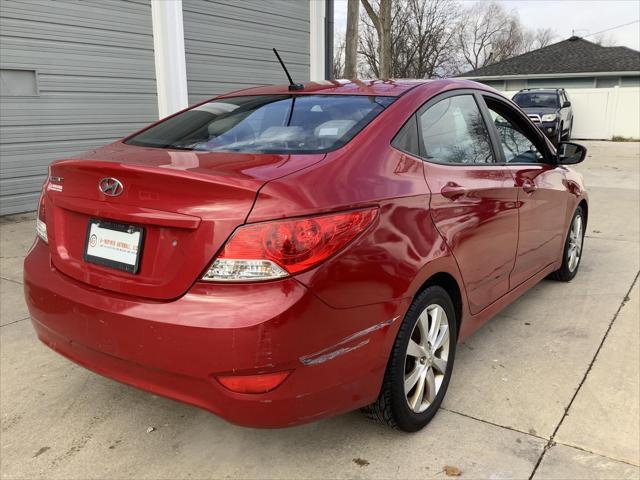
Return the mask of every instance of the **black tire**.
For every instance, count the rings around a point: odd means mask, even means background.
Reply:
[[[565,243],[563,249],[563,256],[561,268],[557,270],[550,275],[550,278],[560,281],[567,282],[571,281],[576,275],[579,269],[580,263],[582,258],[584,234],[586,226],[586,221],[584,213],[581,206],[578,206],[572,218],[567,234]],[[577,263],[573,264],[571,260],[572,236],[572,230],[577,217],[579,217],[581,226],[580,235],[580,239]]]
[[[569,128],[566,135],[563,138],[564,141],[570,141],[571,139],[572,131],[573,121],[571,121]]]
[[[557,133],[556,138],[554,141],[556,147],[558,147],[561,141],[562,141],[563,135],[562,137],[563,126],[561,123],[558,128],[558,132]]]
[[[438,286],[430,286],[420,293],[414,300],[407,312],[399,329],[387,366],[380,394],[377,401],[361,410],[369,418],[407,432],[414,432],[423,428],[436,414],[445,396],[450,379],[454,363],[458,320],[455,315],[455,311],[452,300],[446,291]],[[408,346],[418,322],[419,317],[429,307],[438,306],[443,309],[448,323],[449,337],[447,360],[445,371],[435,397],[424,411],[418,413],[409,406],[404,387],[407,352]],[[438,370],[434,367],[430,367],[431,359],[427,364],[415,362],[413,368],[432,368],[433,373]],[[419,404],[424,405],[421,399]]]

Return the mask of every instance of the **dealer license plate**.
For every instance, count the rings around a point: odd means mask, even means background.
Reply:
[[[138,271],[141,254],[144,232],[142,227],[118,223],[104,220],[90,219],[88,224],[84,258],[86,262],[92,263],[116,269],[134,274]]]

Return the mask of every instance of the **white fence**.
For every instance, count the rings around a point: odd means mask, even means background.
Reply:
[[[574,118],[572,138],[579,139],[590,139],[611,140],[615,135],[628,138],[640,139],[640,87],[615,87],[613,88],[586,88],[566,89],[572,103]],[[511,91],[500,92],[510,98],[517,92]]]

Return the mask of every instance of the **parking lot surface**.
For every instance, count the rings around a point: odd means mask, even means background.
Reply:
[[[128,387],[96,375],[64,359],[37,342],[22,295],[22,259],[34,239],[33,215],[0,219],[0,478],[56,478],[63,479],[118,478],[178,479],[189,478],[445,478],[458,470],[462,478],[523,479],[640,479],[640,349],[638,272],[640,267],[640,143],[585,142],[590,156],[576,168],[584,174],[591,200],[582,266],[576,279],[567,285],[545,279],[459,347],[452,382],[443,408],[427,428],[415,434],[402,433],[371,423],[356,412],[302,426],[279,430],[258,430],[233,426],[207,412]]]

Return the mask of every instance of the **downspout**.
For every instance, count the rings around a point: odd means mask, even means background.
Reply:
[[[151,0],[151,5],[157,96],[158,100],[158,118],[163,118],[187,107],[188,103],[188,96],[183,23],[182,0]]]
[[[334,0],[325,0],[325,20],[324,18],[325,32],[324,38],[325,44],[325,79],[329,80],[333,80],[333,58],[334,54],[333,50],[334,46]]]

